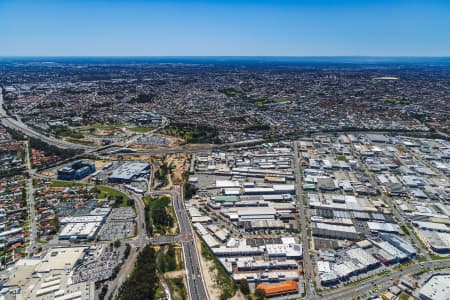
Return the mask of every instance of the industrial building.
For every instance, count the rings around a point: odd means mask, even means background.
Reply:
[[[150,166],[148,163],[132,162],[128,162],[115,169],[109,177],[109,181],[120,183],[129,183],[141,176],[149,175],[150,171]]]
[[[87,222],[85,223],[68,223],[64,227],[59,234],[58,238],[61,240],[93,240],[101,227],[101,222]]]
[[[413,245],[410,244],[410,243],[396,235],[385,233],[380,233],[379,236],[383,240],[388,242],[395,247],[399,249],[403,252],[407,254],[410,258],[416,256],[417,252]]]
[[[80,160],[70,164],[60,169],[58,169],[57,174],[57,178],[61,180],[78,180],[83,178],[95,172],[96,169],[94,164],[89,162],[83,161]]]
[[[450,274],[443,274],[441,275],[437,275],[430,277],[426,283],[419,292],[420,299],[427,300],[450,300]]]
[[[359,240],[360,238],[360,233],[357,232],[355,227],[353,226],[339,225],[323,223],[316,222],[312,222],[311,225],[313,235],[316,236],[332,238],[338,239]]]
[[[288,280],[286,281],[281,283],[269,285],[265,284],[260,284],[256,286],[256,289],[260,289],[264,290],[266,297],[271,297],[298,293],[298,283],[292,280]]]

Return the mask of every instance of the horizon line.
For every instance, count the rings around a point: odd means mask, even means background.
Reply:
[[[205,57],[210,58],[450,58],[450,55],[0,55],[0,58],[65,58],[78,57],[83,58],[88,57],[111,58],[201,58]]]

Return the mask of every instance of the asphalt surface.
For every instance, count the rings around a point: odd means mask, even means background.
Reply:
[[[29,210],[30,226],[31,227],[30,234],[30,243],[28,247],[28,254],[31,255],[33,254],[36,243],[37,236],[36,221],[36,215],[34,197],[34,191],[33,187],[32,176],[28,176],[26,180],[27,198],[28,206]],[[31,167],[29,145],[27,141],[26,146],[26,164],[28,173],[31,175],[32,172]]]
[[[307,223],[306,212],[303,201],[303,197],[301,181],[302,176],[300,168],[300,159],[298,149],[298,145],[297,141],[293,141],[294,151],[294,167],[296,182],[296,193],[298,206],[300,209],[301,240],[302,244],[303,260],[304,265],[305,287],[306,297],[314,296],[316,293],[315,289],[313,285],[314,275],[314,269],[311,262],[309,247],[309,239],[307,229]]]
[[[162,191],[150,193],[155,195],[168,194],[172,195],[174,209],[178,222],[180,230],[180,235],[173,237],[161,237],[154,241],[158,243],[162,242],[175,241],[180,242],[182,246],[189,294],[189,298],[193,300],[204,300],[209,298],[203,278],[202,271],[200,264],[199,252],[196,244],[194,240],[194,232],[185,208],[180,186],[178,189],[174,191]]]
[[[323,294],[320,296],[324,299],[328,299],[332,300],[337,299],[344,299],[353,298],[366,293],[371,290],[371,288],[382,285],[393,281],[391,278],[399,278],[405,275],[408,275],[422,270],[422,267],[427,267],[432,268],[437,267],[441,268],[446,266],[450,267],[450,259],[439,260],[430,262],[429,261],[420,263],[413,265],[406,269],[402,271],[393,272],[389,274],[382,277],[375,278],[364,283],[357,285],[338,289],[338,290]],[[313,297],[308,299],[314,299]]]

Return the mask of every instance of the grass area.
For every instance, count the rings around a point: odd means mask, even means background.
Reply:
[[[91,146],[89,145],[94,145],[94,142],[86,140],[78,139],[79,138],[67,137],[69,138],[65,138],[65,140],[70,142]]]
[[[204,258],[213,262],[217,271],[217,276],[216,281],[218,286],[222,287],[222,294],[226,300],[227,299],[232,298],[235,294],[237,290],[237,286],[231,276],[227,272],[222,265],[217,259],[210,249],[199,235],[201,243],[201,253]]]
[[[104,124],[96,123],[88,126],[86,126],[82,129],[86,129],[93,128],[103,130],[114,129],[118,129],[124,127],[124,125],[118,124]]]
[[[36,240],[38,243],[42,244],[46,244],[49,242],[46,240],[42,239],[42,238],[40,235]]]
[[[137,126],[135,127],[129,127],[128,130],[138,133],[146,133],[151,131],[152,129],[152,128],[141,126]]]
[[[183,277],[178,277],[174,278],[166,278],[167,285],[169,286],[170,292],[173,300],[183,300],[188,298],[187,295],[187,291],[183,281]]]
[[[134,202],[125,194],[120,191],[117,190],[109,187],[100,185],[96,185],[95,187],[99,190],[98,199],[103,199],[107,197],[118,199],[122,201],[116,206],[121,207],[133,206]]]
[[[410,102],[408,99],[385,99],[381,101],[384,103],[386,103],[398,105],[406,105],[411,104],[411,100]]]
[[[145,206],[145,216],[147,228],[149,234],[157,233],[164,234],[170,234],[170,230],[173,226],[175,221],[174,213],[170,198],[165,196],[155,198],[150,196],[143,197],[143,199]]]
[[[354,286],[359,284],[370,280],[375,277],[382,277],[390,274],[392,272],[389,270],[385,270],[373,275],[372,275],[368,277],[363,278],[355,281],[350,282],[344,285],[345,287]]]
[[[408,231],[404,225],[401,225],[400,228],[404,235],[408,235]]]
[[[81,132],[76,129],[75,129],[68,127],[57,127],[52,129],[53,133],[58,137],[70,137],[76,139],[80,139],[84,137],[84,136]]]
[[[291,100],[283,98],[277,98],[273,99],[273,102],[276,103],[290,103],[291,101]]]
[[[426,267],[428,268],[425,268],[417,272],[412,274],[411,276],[416,276],[426,273],[430,271],[430,268]]]
[[[415,264],[415,261],[411,261],[413,260],[406,262],[397,266],[393,267],[393,269],[397,271],[401,271]]]
[[[404,300],[408,300],[410,296],[404,292],[402,292],[399,296],[399,298],[397,299]]]
[[[170,272],[183,269],[183,265],[182,264],[180,248],[175,246],[173,243],[169,245],[163,246],[157,251],[156,255],[156,259],[158,270],[162,273]]]
[[[164,134],[172,136],[179,137],[185,140],[190,143],[220,143],[219,134],[217,129],[201,126],[195,126],[191,124],[171,124],[160,131]]]
[[[418,259],[420,263],[421,262],[425,262],[427,260],[426,257],[423,256]]]
[[[343,155],[339,155],[335,157],[337,158],[336,159],[340,161],[343,161],[347,163],[350,161]]]
[[[441,260],[450,259],[450,256],[446,255],[446,256],[435,255],[434,254],[430,255],[431,259],[434,260]]]
[[[50,187],[93,187],[97,188],[99,193],[97,197],[99,199],[104,199],[107,197],[120,200],[120,202],[115,206],[120,207],[134,206],[134,201],[125,194],[113,188],[101,185],[97,185],[93,186],[89,184],[82,183],[70,181],[55,180],[51,182]]]
[[[56,180],[51,182],[50,187],[73,187],[90,186],[87,184],[77,182],[69,181]]]
[[[428,251],[428,248],[422,240],[418,235],[414,229],[410,231],[414,234],[414,235],[425,250]]]

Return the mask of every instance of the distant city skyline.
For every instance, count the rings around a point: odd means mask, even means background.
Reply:
[[[447,35],[450,30],[450,0],[408,1],[320,0],[287,0],[271,1],[267,0],[159,1],[117,0],[68,1],[64,0],[22,1],[0,0],[0,29],[2,33],[0,51],[0,56],[450,56],[450,40]]]

